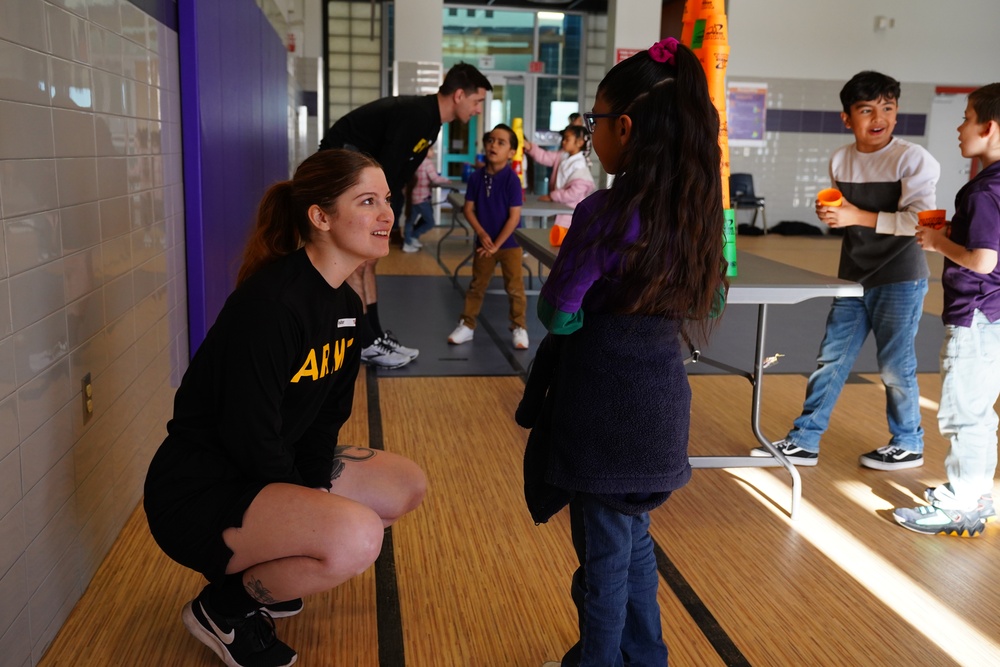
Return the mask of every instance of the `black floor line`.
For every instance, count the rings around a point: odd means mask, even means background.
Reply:
[[[736,646],[708,609],[654,539],[654,552],[656,557],[658,570],[671,589],[727,667],[750,667],[750,663]]]
[[[376,605],[379,663],[380,667],[405,667],[405,660],[400,603],[391,527],[385,529],[381,553],[375,563]],[[377,368],[368,365],[366,372],[369,440],[369,447],[378,450],[384,450],[384,443],[379,395]]]

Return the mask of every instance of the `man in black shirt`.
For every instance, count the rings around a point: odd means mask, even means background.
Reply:
[[[470,118],[481,113],[487,90],[493,90],[487,78],[472,65],[460,63],[450,68],[437,94],[422,96],[405,96],[384,98],[359,107],[342,117],[330,127],[320,144],[319,149],[344,148],[356,150],[374,157],[382,165],[391,193],[391,201],[395,220],[400,219],[404,203],[404,187],[424,159],[429,148],[436,140],[443,123],[458,120],[468,122]],[[360,295],[365,305],[367,322],[372,334],[365,337],[361,361],[386,368],[398,368],[417,358],[418,350],[402,346],[389,332],[382,330],[378,316],[375,266],[377,259],[363,263],[348,280],[348,284]]]

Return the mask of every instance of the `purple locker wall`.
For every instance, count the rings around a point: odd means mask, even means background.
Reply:
[[[235,284],[242,249],[250,231],[257,204],[269,184],[288,178],[287,97],[288,86],[285,47],[253,0],[230,0],[223,2],[178,1],[180,58],[190,354],[194,354]]]

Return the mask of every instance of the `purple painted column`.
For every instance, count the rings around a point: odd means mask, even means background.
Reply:
[[[230,0],[224,3],[178,0],[188,294],[189,344],[193,356],[232,289],[258,202],[268,185],[287,178],[287,55],[282,42],[253,0]]]

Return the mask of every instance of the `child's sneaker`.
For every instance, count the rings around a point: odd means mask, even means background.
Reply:
[[[914,508],[899,508],[894,511],[894,518],[903,527],[916,532],[930,535],[941,534],[973,537],[983,531],[985,524],[978,511],[974,510],[965,512],[932,506],[921,506]]]
[[[402,252],[407,253],[414,253],[418,252],[421,248],[412,241],[408,243],[404,242],[402,248]]]
[[[448,341],[450,344],[457,345],[472,341],[474,337],[474,330],[465,325],[464,321],[459,323],[459,324],[448,337]]]
[[[411,239],[410,244],[411,245],[418,249],[424,248],[423,247],[423,245],[421,241],[416,237],[415,237]]]
[[[513,347],[521,350],[528,349],[529,345],[528,333],[525,328],[517,327],[512,332]]]
[[[818,462],[818,453],[805,450],[801,448],[789,441],[783,439],[773,443],[774,447],[786,457],[793,465],[800,466],[816,466]],[[772,453],[763,447],[758,447],[751,450],[750,455],[756,457],[772,457]]]
[[[301,598],[291,600],[263,605],[259,608],[265,612],[273,619],[286,618],[296,615],[303,610],[304,604]]]
[[[919,467],[923,465],[923,457],[921,453],[912,452],[890,445],[886,445],[859,457],[859,465],[878,470],[898,470]]]
[[[296,662],[296,652],[276,638],[273,621],[267,613],[256,609],[242,617],[225,617],[215,612],[210,605],[206,587],[195,599],[185,605],[182,612],[183,622],[192,635],[211,649],[229,667],[287,667]]]
[[[939,487],[929,487],[924,490],[924,498],[932,505],[945,504],[949,504],[954,497],[953,490],[950,483],[946,483]],[[984,522],[988,522],[996,516],[992,493],[981,495],[978,501],[978,509],[980,516]]]
[[[385,330],[380,340],[394,352],[408,357],[412,360],[417,358],[419,355],[419,350],[415,348],[409,348],[402,345],[390,330]]]

